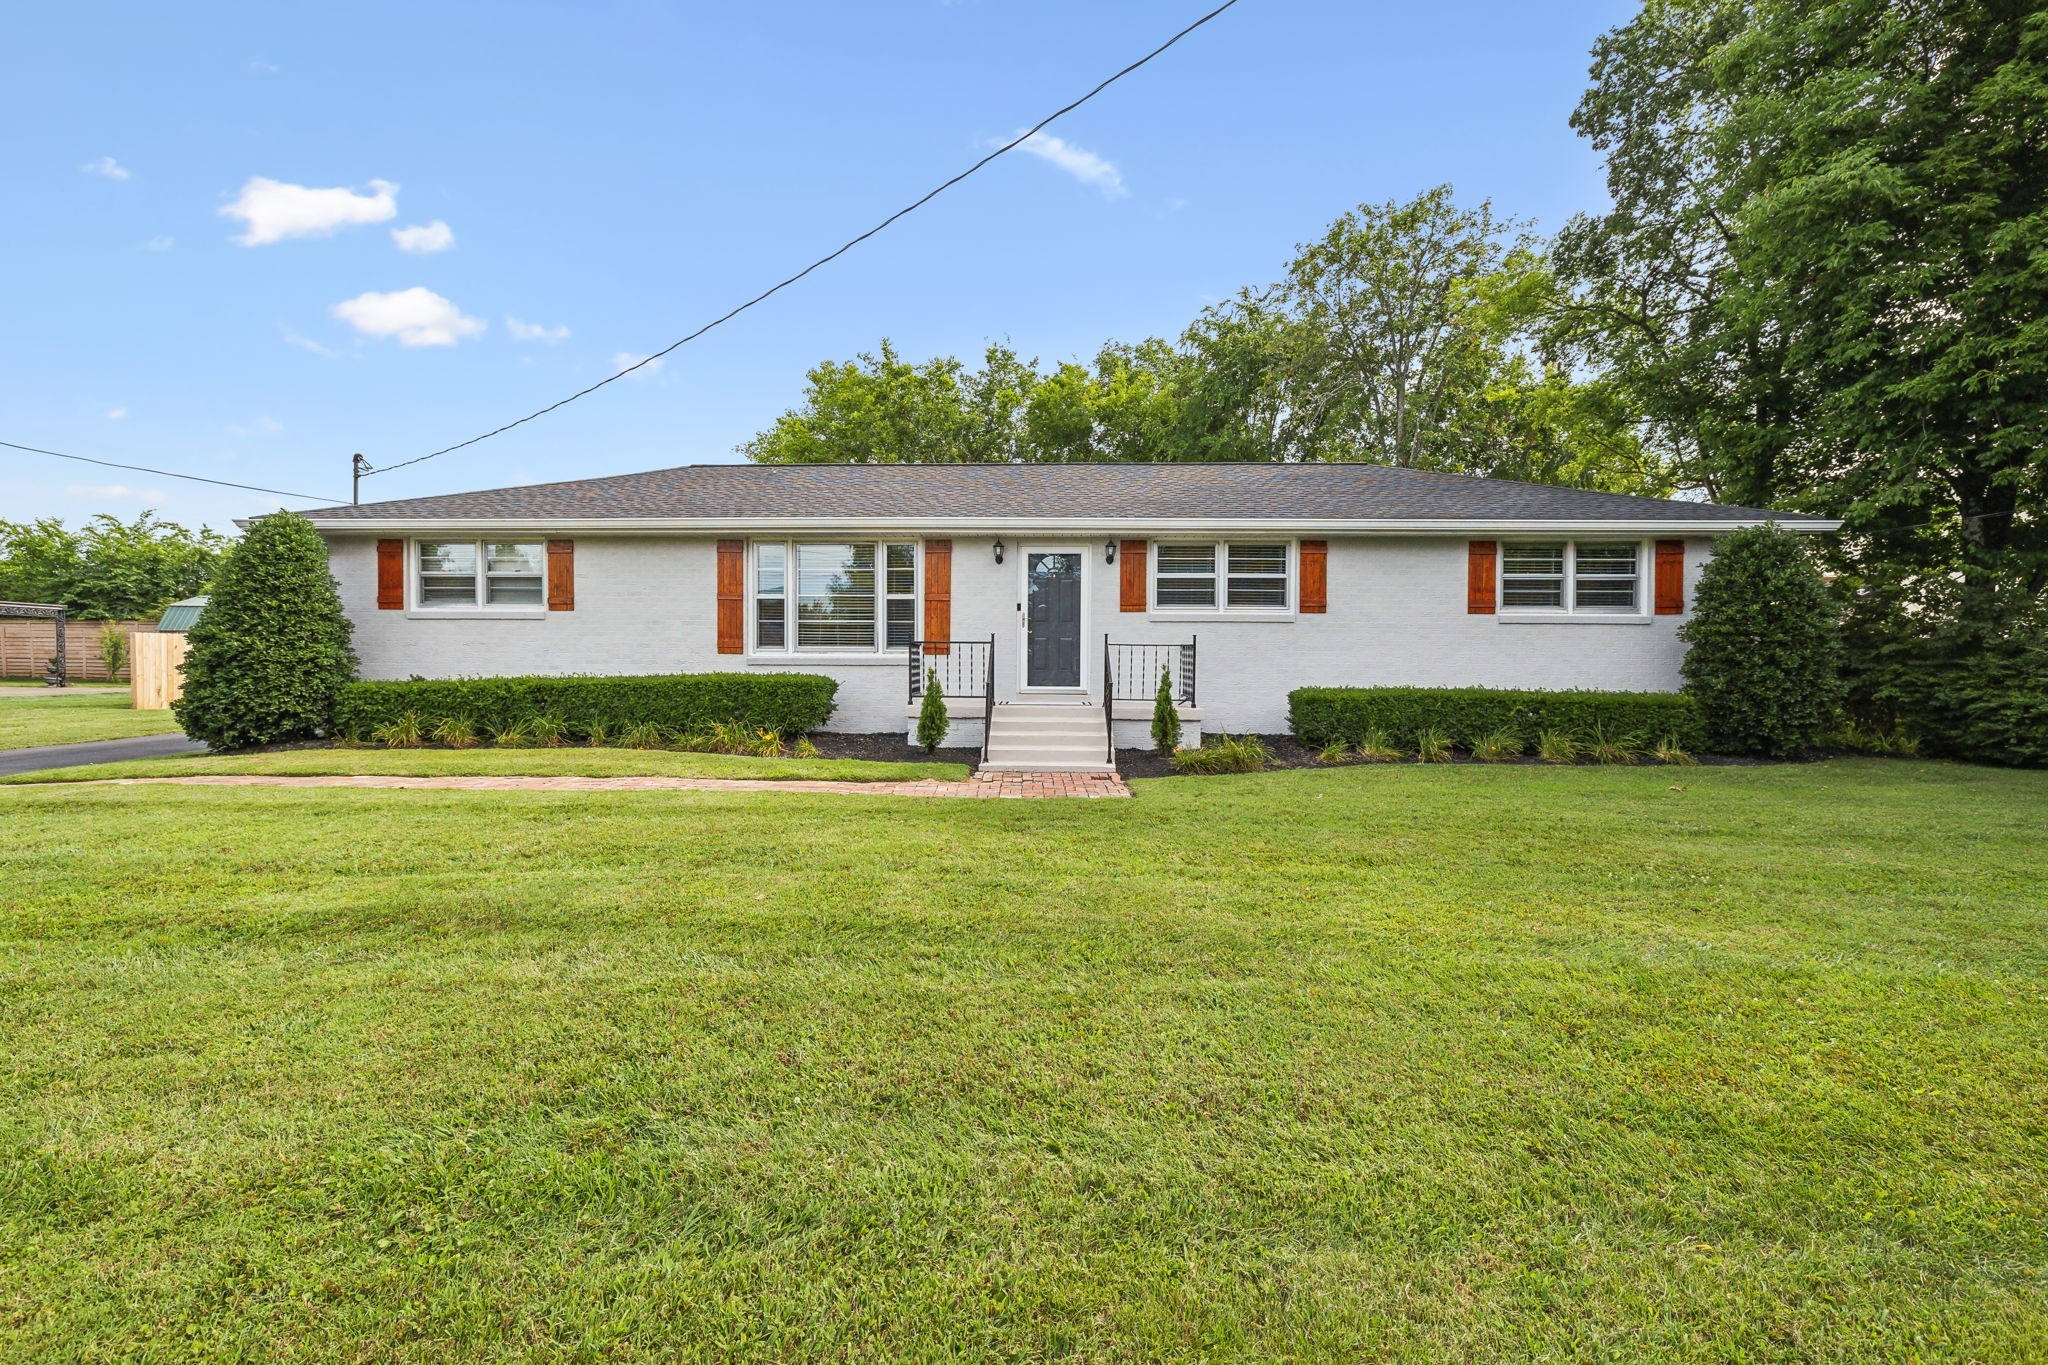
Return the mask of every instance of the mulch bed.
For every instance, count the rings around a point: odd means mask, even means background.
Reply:
[[[813,732],[810,737],[824,758],[895,762],[941,762],[962,763],[973,769],[980,761],[980,748],[941,748],[928,754],[899,732],[865,733],[856,734],[825,732]]]

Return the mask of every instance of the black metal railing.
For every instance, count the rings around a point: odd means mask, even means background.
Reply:
[[[908,700],[915,705],[926,695],[928,678],[935,678],[940,695],[949,699],[979,697],[984,701],[982,761],[986,763],[989,733],[992,727],[994,705],[995,635],[984,640],[912,641],[907,651]]]
[[[1104,697],[1105,705],[1120,701],[1151,701],[1156,696],[1162,672],[1171,673],[1173,694],[1180,705],[1194,706],[1196,697],[1196,637],[1179,644],[1139,644],[1113,643],[1105,636],[1104,654],[1105,670]]]

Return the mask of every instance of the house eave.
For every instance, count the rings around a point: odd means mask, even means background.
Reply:
[[[1775,521],[1788,531],[1822,533],[1840,530],[1840,520],[1756,518],[1683,520],[1673,519],[1367,519],[1193,518],[1153,519],[1121,517],[1040,518],[932,517],[793,517],[345,518],[311,518],[315,530],[335,535],[545,534],[598,533],[611,535],[905,533],[961,535],[1116,536],[1170,534],[1381,535],[1533,535],[1715,536]]]

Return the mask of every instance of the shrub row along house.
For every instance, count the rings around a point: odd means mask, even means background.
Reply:
[[[934,682],[946,695],[954,745],[983,745],[990,767],[1104,767],[1111,747],[1143,747],[1162,672],[1170,676],[1190,746],[1203,731],[1276,732],[1286,727],[1288,691],[1311,685],[1491,686],[1530,689],[1677,690],[1683,650],[1677,631],[1699,572],[1719,536],[1771,520],[1804,532],[1836,529],[1823,518],[1357,464],[714,466],[314,510],[306,514],[325,539],[366,678],[798,670],[839,682],[833,730],[913,730],[923,691]]]

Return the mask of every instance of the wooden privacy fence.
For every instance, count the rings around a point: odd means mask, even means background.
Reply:
[[[48,661],[55,653],[55,623],[51,621],[0,621],[0,678],[42,678]],[[110,623],[133,638],[137,632],[154,632],[155,620],[109,622],[71,619],[66,624],[66,667],[70,682],[110,681],[100,652],[99,634]],[[126,680],[131,675],[124,669],[113,681]]]
[[[181,632],[163,632],[143,631],[130,635],[133,674],[132,709],[166,709],[181,695],[183,678],[181,668],[186,655],[186,636]]]

